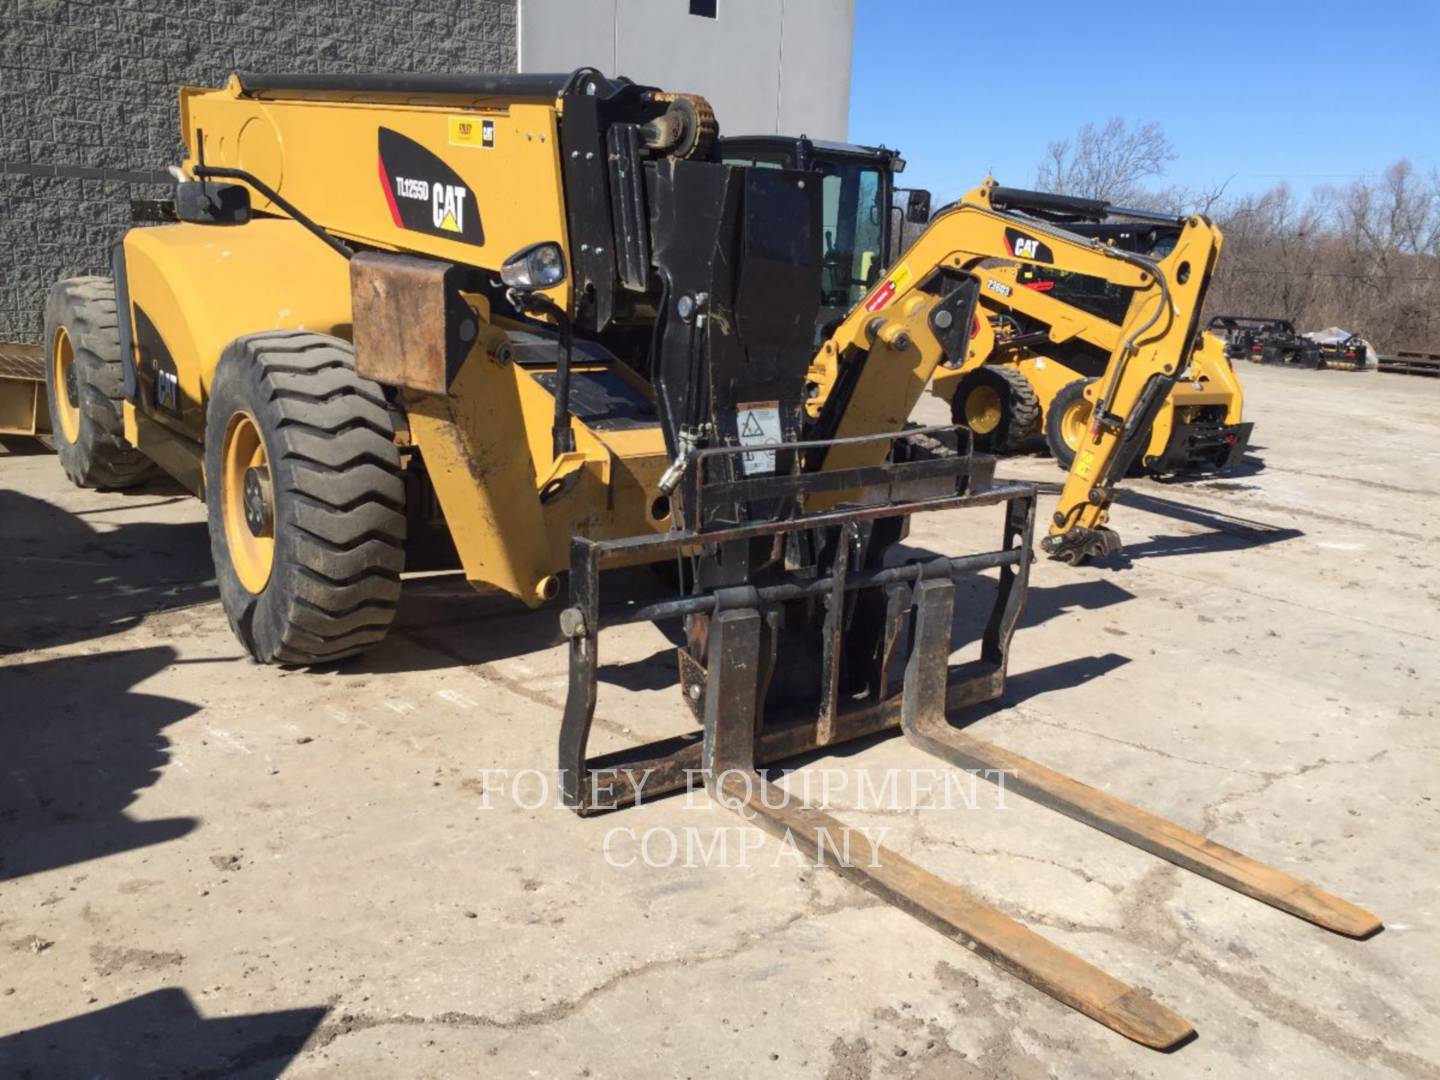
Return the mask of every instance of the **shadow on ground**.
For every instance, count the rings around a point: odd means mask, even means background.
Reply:
[[[1265,450],[1265,446],[1249,444],[1239,463],[1221,471],[1205,470],[1185,471],[1154,475],[1139,467],[1127,475],[1131,479],[1146,478],[1156,483],[1181,486],[1210,483],[1252,476],[1265,470],[1266,464],[1259,452]],[[1055,466],[1057,475],[1063,476],[1066,472],[1054,461],[1042,436],[1026,440],[1017,453],[1006,457],[1022,456],[1049,459]],[[1040,481],[1042,489],[1051,486],[1050,482]],[[1064,483],[1063,479],[1053,484],[1057,488]]]
[[[27,457],[53,455],[54,451],[40,439],[35,437],[12,435],[0,436],[0,449],[4,450],[6,456]]]
[[[1096,562],[1101,566],[1125,568],[1137,559],[1211,553],[1228,553],[1280,543],[1302,537],[1305,533],[1298,528],[1278,526],[1188,504],[1139,491],[1121,489],[1116,501],[1123,506],[1205,529],[1203,533],[1156,537],[1144,542],[1127,544],[1118,555]]]
[[[1148,493],[1131,486],[1116,490],[1115,504],[1202,528],[1206,532],[1156,537],[1143,543],[1127,542],[1125,523],[1112,518],[1110,526],[1119,530],[1124,548],[1118,555],[1094,561],[1096,566],[1114,569],[1127,569],[1137,559],[1197,554],[1234,552],[1288,541],[1305,535],[1301,529],[1270,524]],[[1253,486],[1208,476],[1188,479],[1201,491],[1249,490]],[[1042,481],[1037,486],[1041,494],[1058,495],[1062,485]],[[1183,478],[1174,478],[1176,484],[1184,482]],[[1226,477],[1238,475],[1231,471]]]
[[[155,783],[171,758],[164,728],[196,712],[200,706],[181,700],[133,691],[131,687],[176,663],[176,652],[167,646],[11,664],[0,668],[0,762],[0,882],[176,839],[195,829],[197,820],[187,817],[137,821],[124,812],[141,790]]]
[[[382,646],[336,665],[334,671],[344,675],[365,675],[430,670],[494,662],[544,650],[562,644],[559,621],[563,600],[532,610],[511,596],[474,590],[460,571],[406,580],[396,620]],[[622,598],[627,603],[639,604],[673,595],[673,590],[652,570],[644,567],[612,571],[602,578],[602,597],[607,605]]]
[[[203,522],[165,523],[143,521],[123,524],[110,531],[98,531],[85,521],[86,512],[75,513],[19,492],[0,489],[0,637],[0,654],[78,642],[125,631],[155,612],[214,600],[216,594],[207,531]],[[181,497],[162,487],[137,493],[124,510],[145,509],[148,501],[164,504]]]
[[[172,986],[111,1006],[0,1038],[0,1075],[17,1078],[101,1077],[131,1080],[183,1077],[188,1080],[237,1076],[268,1078],[280,1076],[329,1012],[329,1007],[311,1007],[236,1016],[205,1018],[183,990]]]

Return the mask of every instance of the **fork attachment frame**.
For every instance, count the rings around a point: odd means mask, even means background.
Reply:
[[[900,698],[890,674],[908,622],[911,590],[921,580],[999,569],[998,587],[977,660],[946,670],[944,693],[949,709],[994,700],[1004,691],[1009,646],[1027,591],[1037,492],[1032,484],[992,482],[994,459],[968,452],[952,457],[713,484],[714,495],[697,485],[686,503],[695,526],[661,534],[602,541],[578,537],[572,539],[569,606],[562,615],[562,630],[569,639],[569,684],[561,732],[559,764],[566,803],[583,815],[617,809],[650,797],[684,788],[701,768],[701,736],[698,732],[591,759],[586,749],[596,706],[599,634],[612,626],[702,615],[712,623],[723,611],[741,607],[763,611],[767,625],[765,665],[750,694],[757,699],[757,758],[765,763],[900,727]],[[828,531],[840,536],[828,572],[809,576],[772,575],[771,583],[714,589],[641,606],[603,606],[600,599],[601,569],[608,563],[660,562],[710,546]],[[931,511],[1002,506],[1005,520],[998,550],[956,558],[938,557],[890,566],[851,566],[852,541],[860,528]],[[784,604],[809,599],[825,605],[818,707],[765,710],[763,703],[780,634],[775,613]],[[790,495],[811,491],[863,490],[879,501],[781,519],[713,524],[704,513],[735,499],[764,500],[776,489]],[[847,620],[854,622],[859,594],[876,590],[884,595],[883,618],[867,692],[859,697],[840,693]],[[703,716],[712,698],[704,665],[680,649],[681,681],[695,715]],[[787,449],[805,450],[834,442],[787,444]],[[937,483],[949,482],[951,494],[933,494]],[[932,494],[909,499],[917,484]]]

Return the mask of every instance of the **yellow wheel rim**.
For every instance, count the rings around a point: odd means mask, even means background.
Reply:
[[[1065,445],[1073,452],[1077,451],[1087,431],[1091,410],[1091,403],[1083,397],[1068,404],[1060,419],[1060,432]]]
[[[965,399],[965,411],[967,426],[974,432],[981,434],[988,434],[996,430],[1001,423],[1002,405],[1000,396],[996,390],[991,387],[982,385],[972,389]]]
[[[51,377],[55,392],[56,413],[62,434],[68,443],[74,444],[79,438],[81,420],[80,416],[78,375],[75,363],[73,347],[67,330],[62,325],[58,330],[53,345],[51,360]]]
[[[254,595],[262,592],[270,577],[274,559],[274,518],[267,453],[256,421],[246,412],[237,412],[231,417],[224,437],[219,495],[231,565],[243,586]]]

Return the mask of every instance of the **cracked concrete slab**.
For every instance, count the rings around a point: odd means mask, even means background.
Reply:
[[[160,1075],[195,1071],[198,1032],[211,1069],[245,1075],[658,1077],[759,1074],[829,1078],[1440,1075],[1440,1001],[1434,779],[1440,772],[1440,562],[1426,541],[1440,522],[1440,384],[1400,377],[1244,368],[1257,448],[1236,476],[1179,483],[1133,481],[1113,516],[1128,552],[1114,564],[1077,570],[1039,562],[1004,704],[974,718],[974,732],[1370,907],[1388,928],[1366,943],[1332,936],[1013,796],[1000,805],[982,782],[973,806],[918,810],[865,803],[857,779],[940,766],[900,739],[880,740],[811,760],[784,781],[792,787],[836,769],[857,780],[832,800],[843,818],[1182,1013],[1200,1038],[1164,1058],[1114,1036],[829,873],[779,857],[780,846],[698,795],[580,821],[547,788],[566,677],[553,611],[533,613],[438,574],[409,579],[396,632],[376,654],[331,670],[303,674],[258,668],[242,658],[215,599],[201,506],[163,487],[126,495],[76,491],[48,455],[0,455],[0,1074]],[[663,633],[634,626],[607,636],[595,746],[601,752],[688,729]],[[999,521],[950,514],[916,524],[910,546],[952,552],[993,546]],[[742,865],[663,865],[669,836],[746,855]],[[1019,457],[1000,471],[1047,484],[1042,518],[1061,476],[1046,458]]]

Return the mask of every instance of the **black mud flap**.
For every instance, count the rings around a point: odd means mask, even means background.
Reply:
[[[139,382],[136,369],[130,301],[124,247],[123,235],[112,247],[112,269],[115,295],[120,357],[122,376],[122,391],[124,398],[134,405],[140,405]]]

